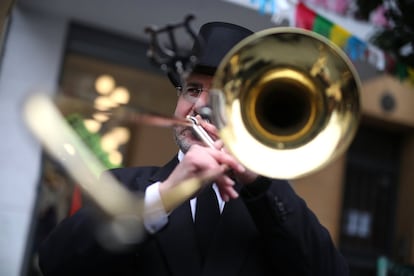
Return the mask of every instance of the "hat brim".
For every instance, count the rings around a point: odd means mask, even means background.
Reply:
[[[197,56],[197,62],[192,71],[194,73],[210,75],[214,75],[217,68],[226,54],[237,44],[246,37],[247,37],[254,33],[250,30],[235,24],[223,22],[211,22],[203,25],[198,33],[198,37],[192,49],[193,54]],[[179,87],[183,85],[180,82],[180,77],[177,72],[172,72],[167,75],[174,86]]]

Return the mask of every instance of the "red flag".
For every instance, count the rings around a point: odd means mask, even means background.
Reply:
[[[79,210],[82,206],[82,194],[80,189],[78,185],[75,185],[73,190],[71,204],[70,209],[69,216],[71,216]]]
[[[310,9],[305,5],[303,3],[299,3],[296,7],[296,13],[295,17],[296,17],[295,21],[296,27],[303,28],[308,30],[312,30],[315,19],[317,15],[314,11]]]

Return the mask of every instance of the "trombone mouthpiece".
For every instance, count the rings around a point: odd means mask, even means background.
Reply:
[[[204,142],[206,146],[208,146],[212,148],[216,148],[214,146],[214,141],[199,123],[197,119],[193,116],[187,116],[187,120],[192,123],[192,129],[199,138],[200,140]]]
[[[212,108],[208,106],[204,106],[197,110],[198,113],[203,119],[204,120],[210,123],[211,123],[211,119],[213,114]]]

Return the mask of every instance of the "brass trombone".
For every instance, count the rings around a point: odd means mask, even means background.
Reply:
[[[360,80],[352,63],[341,49],[325,38],[310,31],[288,27],[284,28],[278,27],[258,32],[242,40],[224,57],[215,74],[210,94],[213,120],[227,149],[246,167],[258,174],[275,178],[292,179],[304,176],[321,168],[343,153],[347,149],[355,134],[359,123],[360,111]]]
[[[207,109],[211,120],[219,130],[219,135],[225,146],[245,167],[261,175],[281,179],[295,179],[319,170],[345,151],[355,135],[359,123],[360,111],[360,80],[352,63],[341,49],[322,36],[307,30],[289,27],[275,27],[255,33],[239,42],[222,60],[214,76],[210,97],[210,105]],[[168,118],[135,106],[133,111],[123,108],[112,111],[115,120],[165,127],[176,125],[192,126],[197,134],[203,131],[193,119]],[[86,106],[67,99],[59,101],[59,106]],[[212,143],[204,133],[200,137],[207,145]]]
[[[211,91],[210,111],[211,119],[218,129],[225,146],[245,167],[259,174],[273,178],[292,179],[306,175],[323,167],[344,152],[351,142],[357,130],[360,114],[360,80],[351,62],[341,50],[327,39],[312,32],[294,28],[285,28],[277,27],[258,32],[242,40],[224,57],[215,74]],[[49,153],[64,165],[67,170],[106,213],[120,221],[123,230],[120,238],[138,239],[136,230],[141,227],[141,220],[143,215],[142,200],[140,195],[131,194],[110,175],[105,174],[105,188],[96,185],[99,174],[105,170],[97,161],[65,123],[55,105],[60,105],[61,110],[70,105],[80,109],[93,109],[91,105],[83,104],[65,99],[61,102],[51,101],[46,95],[34,95],[27,100],[24,109],[24,115],[27,123],[33,134],[38,138]],[[139,109],[129,110],[125,108],[113,113],[118,119],[140,123],[147,123],[166,127],[177,125],[192,126],[202,132],[196,121],[186,119],[168,118]],[[179,186],[168,197],[167,207],[171,209],[178,205],[201,187],[203,182],[214,179],[215,175],[206,175],[199,179],[191,179]],[[101,191],[111,191],[109,195]]]
[[[355,134],[360,120],[360,79],[352,63],[341,49],[323,36],[303,29],[288,27],[275,27],[255,33],[241,41],[223,58],[214,76],[210,97],[210,104],[206,112],[219,131],[220,137],[227,149],[247,168],[261,175],[281,179],[293,179],[305,176],[322,168],[346,151]],[[144,112],[132,116],[135,122],[162,126],[183,125],[192,126],[196,133],[207,145],[211,145],[211,141],[193,118],[188,119],[166,118]]]

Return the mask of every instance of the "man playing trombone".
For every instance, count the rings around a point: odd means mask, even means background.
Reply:
[[[182,83],[173,75],[169,75],[179,93],[175,113],[176,117],[185,119],[190,115],[212,139],[213,143],[208,145],[197,136],[191,126],[175,126],[174,133],[180,152],[164,167],[146,167],[117,169],[113,171],[114,175],[131,190],[145,193],[145,205],[151,206],[151,202],[162,201],[174,187],[192,178],[214,173],[213,181],[205,184],[196,194],[191,196],[178,206],[171,209],[167,207],[148,211],[144,221],[145,234],[142,239],[123,249],[112,251],[102,246],[94,234],[94,218],[86,208],[61,223],[39,249],[39,262],[44,275],[149,275],[153,276],[236,275],[242,276],[277,275],[285,276],[298,275],[333,276],[348,275],[348,268],[344,259],[335,247],[328,232],[321,224],[302,199],[296,195],[288,182],[259,175],[244,167],[224,148],[214,124],[202,118],[199,110],[209,104],[209,91],[215,70],[226,53],[236,44],[253,32],[239,26],[221,22],[212,22],[202,26],[198,34],[204,42],[203,51],[193,71]],[[207,211],[207,217],[203,217],[204,202],[212,203]]]

